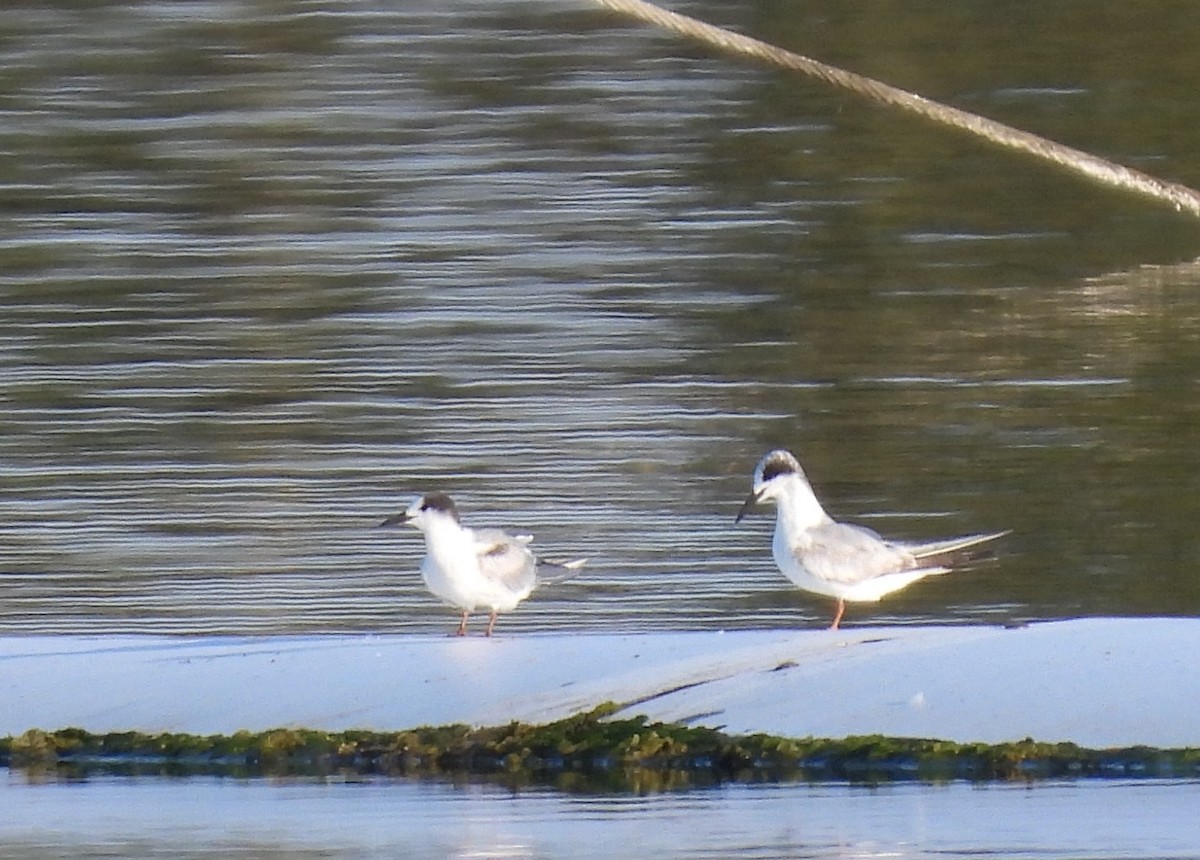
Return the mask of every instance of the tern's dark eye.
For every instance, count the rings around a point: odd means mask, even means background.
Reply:
[[[424,512],[428,512],[445,513],[457,520],[458,515],[454,504],[450,497],[442,493],[431,493],[421,498],[420,502],[419,511]]]

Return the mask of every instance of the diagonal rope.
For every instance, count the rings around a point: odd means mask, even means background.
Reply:
[[[726,30],[662,8],[643,0],[595,0],[599,5],[725,51],[755,58],[776,66],[800,72],[882,104],[902,109],[938,123],[964,130],[1000,146],[1029,154],[1106,184],[1171,204],[1176,209],[1200,217],[1200,192],[1180,184],[1167,182],[1142,172],[978,115],[942,104],[864,76],[837,68],[749,37]]]

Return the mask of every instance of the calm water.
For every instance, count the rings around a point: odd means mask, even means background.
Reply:
[[[591,555],[588,576],[533,600],[502,623],[507,631],[758,627],[825,623],[828,605],[790,591],[769,560],[769,515],[732,527],[755,459],[774,444],[797,450],[831,511],[903,538],[1012,527],[999,561],[851,613],[851,622],[967,621],[1200,611],[1200,293],[1200,224],[793,77],[727,59],[569,2],[7,2],[0,21],[0,633],[438,631],[454,623],[420,588],[418,536],[373,528],[420,490],[453,492],[469,522],[530,529],[544,552]],[[813,3],[676,2],[679,9],[1192,185],[1200,185],[1199,6],[1174,3]]]
[[[901,785],[872,789],[840,785],[734,786],[681,795],[581,797],[534,791],[511,793],[496,788],[378,782],[353,785],[193,779],[175,781],[110,778],[79,784],[26,785],[0,771],[0,796],[7,814],[0,820],[0,854],[7,858],[151,857],[156,858],[370,858],[666,858],[670,860],[740,857],[768,860],[876,858],[911,860],[999,857],[1027,860],[1125,860],[1129,858],[1195,858],[1200,835],[1194,815],[1200,792],[1198,783],[1084,783],[986,787]]]

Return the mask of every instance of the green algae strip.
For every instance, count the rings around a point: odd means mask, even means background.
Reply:
[[[613,718],[616,706],[610,705],[542,726],[518,723],[484,729],[455,725],[388,732],[357,730],[333,732],[286,728],[257,733],[239,732],[230,735],[146,734],[135,732],[96,734],[78,729],[30,730],[19,736],[0,739],[0,765],[27,770],[85,776],[90,773],[145,773],[167,775],[402,777],[498,780],[513,784],[545,785],[584,790],[662,790],[723,783],[810,780],[877,782],[896,780],[1023,780],[1057,778],[1194,778],[1200,775],[1200,748],[1162,749],[1147,747],[1095,750],[1068,743],[1047,743],[1030,740],[996,745],[868,736],[841,739],[785,738],[759,734],[733,737],[717,729],[650,722],[645,717]]]

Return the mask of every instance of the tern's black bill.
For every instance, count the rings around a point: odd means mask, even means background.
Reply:
[[[739,523],[745,516],[755,508],[759,500],[759,495],[755,492],[751,492],[745,500],[738,513],[735,519],[735,524]]]
[[[387,518],[379,524],[379,527],[390,526],[407,523],[409,518],[406,512],[402,512]]]

